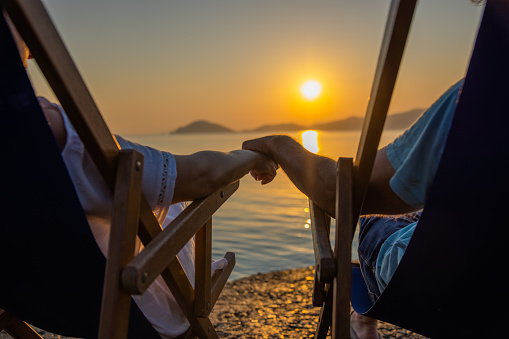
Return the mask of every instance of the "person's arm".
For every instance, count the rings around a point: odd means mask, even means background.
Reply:
[[[277,164],[266,156],[258,152],[246,150],[237,150],[226,153],[213,151],[203,151],[188,155],[174,155],[177,168],[177,177],[172,202],[173,203],[184,201],[188,201],[203,197],[226,185],[239,179],[252,170],[259,173],[258,179],[263,184],[269,183],[276,176]]]
[[[173,194],[172,203],[189,201],[206,196],[218,189],[241,178],[251,170],[255,170],[260,174],[258,179],[263,184],[269,183],[276,175],[277,165],[273,160],[258,152],[243,150],[238,150],[227,153],[210,151],[199,152],[189,155],[174,155],[177,171],[177,177]],[[40,96],[39,102],[61,150],[66,145],[67,134],[62,115],[58,107]],[[133,148],[133,143],[116,136],[122,139],[124,143],[128,143],[127,148]]]
[[[417,209],[407,204],[400,198],[396,195],[390,186],[390,181],[395,172],[395,171],[387,156],[386,147],[378,150],[376,156],[369,185],[366,194],[361,214],[401,214],[416,211]]]
[[[282,135],[275,135],[247,141],[243,143],[243,148],[265,153],[279,164],[297,188],[323,209],[331,216],[335,216],[336,192],[336,161],[332,159],[311,153],[290,137]],[[378,151],[363,208],[362,214],[397,214],[416,210],[409,206],[396,196],[390,187],[389,182],[394,173],[394,169],[387,158],[385,148]],[[256,175],[256,171],[251,173]]]
[[[283,135],[273,135],[243,142],[243,149],[247,149],[257,151],[266,154],[279,164],[284,171],[297,188],[327,212],[331,217],[335,215],[336,162],[332,159],[311,153],[304,148],[296,141],[291,137]],[[257,175],[256,171],[252,171],[253,176]]]

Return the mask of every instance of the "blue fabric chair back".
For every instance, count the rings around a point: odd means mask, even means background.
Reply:
[[[444,337],[493,338],[507,331],[505,324],[509,315],[507,308],[509,298],[505,292],[506,281],[504,268],[508,250],[509,229],[506,214],[509,204],[509,103],[509,0],[488,0],[473,53],[445,148],[430,195],[412,239],[396,272],[386,289],[374,305],[356,290],[363,288],[356,285],[352,298],[352,304],[358,312],[395,324],[433,338]],[[362,278],[356,272],[353,279],[355,286]]]
[[[2,201],[0,208],[0,307],[17,317],[29,323],[55,333],[74,337],[97,338],[105,265],[105,259],[94,240],[77,195],[51,131],[35,96],[4,18],[0,15],[0,136],[3,152],[0,170]],[[131,306],[129,338],[160,338],[133,302]]]

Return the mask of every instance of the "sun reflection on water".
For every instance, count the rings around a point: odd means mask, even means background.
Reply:
[[[303,131],[301,138],[302,136],[302,143],[304,147],[305,148],[309,151],[316,154],[319,150],[318,143],[318,132],[313,130]]]

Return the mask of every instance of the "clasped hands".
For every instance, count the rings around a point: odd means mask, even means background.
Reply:
[[[261,181],[261,184],[264,185],[270,183],[275,177],[279,168],[279,164],[272,158],[269,151],[268,142],[271,137],[263,137],[259,138],[245,141],[242,146],[242,149],[247,150],[254,151],[262,154],[266,160],[259,166],[255,168],[250,171],[251,176],[257,181]]]

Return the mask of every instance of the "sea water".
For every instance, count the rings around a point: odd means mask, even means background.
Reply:
[[[235,279],[253,274],[314,265],[314,258],[307,197],[295,188],[283,171],[279,170],[274,182],[263,186],[248,175],[241,180],[239,188],[213,216],[213,259],[219,259],[228,251],[236,253],[236,265],[230,279]],[[195,134],[135,135],[127,136],[130,140],[181,155],[189,154],[202,150],[228,151],[241,148],[243,141],[261,136],[260,134],[246,133],[233,133],[229,134]],[[360,131],[339,131],[337,132],[318,132],[318,154],[328,156],[336,160],[340,157],[355,157],[360,137]],[[380,147],[393,140],[402,131],[385,131],[382,137]],[[357,236],[353,242],[352,257],[357,259]],[[300,142],[302,132],[296,132],[289,134]],[[331,239],[333,245],[334,233],[334,221],[331,228]]]

